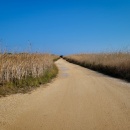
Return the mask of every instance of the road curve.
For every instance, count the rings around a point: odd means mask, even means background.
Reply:
[[[127,83],[121,80],[116,79],[109,77],[79,66],[69,63],[62,59],[55,62],[59,69],[59,75],[54,81],[35,90],[30,93],[24,94],[17,94],[1,98],[0,99],[0,130],[130,130],[130,83]]]

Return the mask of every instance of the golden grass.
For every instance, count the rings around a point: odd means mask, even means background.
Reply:
[[[36,53],[32,54],[27,53],[15,54],[10,54],[6,53],[4,54],[0,54],[0,94],[2,94],[4,90],[7,91],[13,90],[15,87],[20,88],[36,86],[40,84],[45,82],[45,79],[47,82],[48,78],[49,78],[53,77],[52,73],[56,70],[56,67],[54,67],[54,62],[52,61],[58,57],[58,56],[53,55],[49,54],[40,54]],[[54,75],[57,73],[56,71]],[[4,94],[6,93],[5,91]]]
[[[130,53],[125,53],[120,52],[116,53],[107,53],[91,54],[80,54],[72,55],[65,57],[68,61],[79,64],[79,65],[101,72],[117,77],[122,78],[128,80],[130,80]]]
[[[47,69],[51,67],[53,63],[52,58],[49,54],[30,54],[24,53],[26,54],[1,54],[0,57],[0,83],[8,82],[13,80],[15,79],[19,79],[19,80],[31,75],[32,76],[37,77],[44,73]]]

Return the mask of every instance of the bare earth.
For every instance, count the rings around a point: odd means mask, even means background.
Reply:
[[[30,93],[24,94],[19,94],[11,95],[6,97],[0,98],[0,130],[130,130],[130,83],[126,83],[125,81],[120,80],[109,77],[76,65],[71,64],[61,59],[56,62],[56,63],[60,70],[58,77],[54,81],[35,90]]]

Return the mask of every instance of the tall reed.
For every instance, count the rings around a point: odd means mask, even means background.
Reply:
[[[52,55],[48,54],[31,54],[27,53],[15,54],[10,54],[6,53],[4,54],[0,54],[0,84],[2,85],[7,82],[15,82],[16,78],[17,80],[26,79],[26,77],[30,76],[34,77],[38,77],[44,74],[47,70],[53,66],[53,59]]]
[[[126,53],[122,52],[118,52],[116,53],[107,53],[91,54],[77,54],[64,57],[67,60],[73,63],[75,63],[88,68],[104,73],[112,76],[117,77],[128,80],[129,82],[130,80],[130,53],[128,52]]]

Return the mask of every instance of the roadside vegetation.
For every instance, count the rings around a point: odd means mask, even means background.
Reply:
[[[130,54],[129,52],[125,53],[121,52],[116,52],[118,53],[107,53],[91,54],[80,54],[70,55],[63,58],[70,62],[76,64],[77,64],[84,67],[97,71],[111,76],[119,78],[124,79],[130,82]]]
[[[19,54],[3,53],[5,54],[0,54],[0,96],[18,92],[23,93],[28,91],[32,89],[33,88],[37,87],[41,84],[43,84],[49,82],[52,78],[56,76],[58,72],[58,70],[54,63],[55,60],[58,59],[58,56],[49,54],[44,54],[32,53],[34,54],[26,53],[17,53]]]

